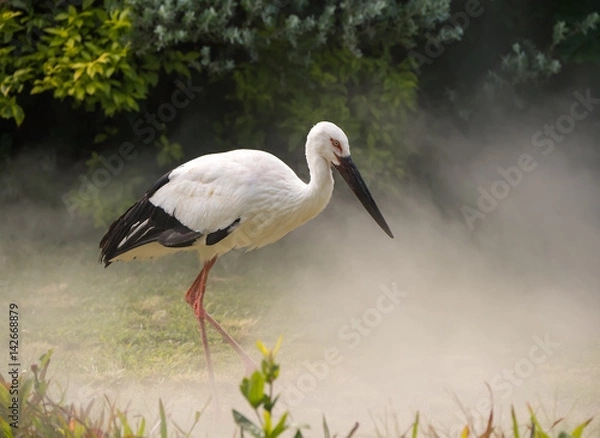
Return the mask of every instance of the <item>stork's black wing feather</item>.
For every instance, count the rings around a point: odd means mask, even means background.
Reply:
[[[230,234],[234,230],[238,227],[241,219],[237,218],[233,223],[226,227],[210,233],[206,237],[206,245],[209,246],[214,245],[222,240]]]
[[[100,260],[105,266],[110,265],[112,259],[117,256],[140,246],[153,242],[157,242],[166,247],[180,248],[193,245],[196,240],[201,237],[202,233],[190,229],[183,225],[174,217],[168,214],[161,208],[152,204],[149,200],[157,190],[169,182],[169,172],[159,179],[146,193],[140,200],[133,205],[118,219],[110,226],[108,231],[104,236],[99,245],[101,249]]]

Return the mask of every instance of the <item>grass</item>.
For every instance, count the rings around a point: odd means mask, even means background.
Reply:
[[[169,426],[174,430],[174,436],[189,438],[202,412],[196,412],[196,421],[187,432],[175,424],[168,423],[162,401],[158,401],[160,419],[158,423],[149,427],[145,418],[131,415],[125,410],[121,410],[111,400],[105,399],[99,415],[93,413],[94,401],[82,407],[65,402],[63,394],[57,399],[50,395],[50,381],[47,376],[52,350],[41,356],[38,364],[32,365],[30,373],[21,374],[19,380],[19,397],[18,418],[14,417],[13,399],[10,393],[11,384],[0,374],[0,402],[2,406],[2,412],[0,416],[0,428],[6,438],[32,437],[49,438],[57,437],[74,438],[110,438],[153,436],[167,437]]]
[[[102,380],[118,372],[128,374],[138,379],[150,378],[157,375],[170,376],[175,369],[179,375],[196,373],[202,352],[195,317],[183,297],[198,272],[198,263],[193,254],[181,254],[162,259],[158,262],[116,264],[105,270],[97,262],[96,241],[88,238],[66,244],[14,241],[5,251],[12,254],[3,278],[8,285],[10,299],[17,301],[23,312],[23,323],[27,330],[25,344],[33,348],[32,355],[39,355],[50,346],[66,354],[76,354],[80,360],[74,361],[81,369],[68,371],[89,372]],[[268,294],[272,291],[269,284],[262,284],[251,276],[231,276],[220,265],[213,270],[209,283],[206,301],[209,311],[227,328],[231,335],[243,344],[249,332],[258,320],[254,315],[269,302]],[[208,333],[216,363],[223,356],[231,353],[218,334],[211,329]],[[24,265],[30,266],[26,273],[21,270]]]
[[[40,356],[39,362],[31,367],[30,373],[22,373],[18,379],[19,397],[17,402],[10,393],[12,381],[0,374],[0,428],[6,438],[37,437],[52,438],[56,437],[73,438],[132,438],[145,436],[168,437],[192,437],[196,426],[204,410],[196,412],[195,421],[189,430],[185,430],[167,418],[162,401],[158,399],[159,419],[153,425],[143,417],[132,415],[106,398],[100,413],[92,413],[93,401],[84,406],[66,403],[62,393],[58,399],[51,396],[49,390],[51,383],[47,377],[52,351]],[[288,419],[290,412],[275,413],[274,409],[280,396],[273,390],[280,371],[280,366],[274,359],[279,346],[280,340],[274,350],[268,350],[261,342],[257,343],[263,355],[261,367],[250,376],[242,380],[240,388],[243,397],[255,413],[257,420],[253,421],[236,409],[232,410],[232,425],[236,424],[241,437],[246,433],[256,438],[276,438],[290,430],[295,438],[303,438],[307,426],[292,424]],[[528,421],[523,425],[519,422],[513,406],[511,411],[512,426],[509,432],[494,424],[493,408],[490,413],[484,431],[476,434],[474,425],[467,423],[457,438],[554,438],[581,438],[592,419],[585,420],[569,432],[559,430],[562,419],[555,420],[548,428],[541,425],[533,409],[528,405]],[[397,421],[393,430],[376,428],[376,437],[381,438],[395,437],[399,438],[440,437],[438,431],[431,426],[421,425],[418,411],[414,421],[402,433]],[[323,437],[328,438],[332,437],[326,419],[323,415]],[[345,436],[351,438],[360,427],[356,422]]]

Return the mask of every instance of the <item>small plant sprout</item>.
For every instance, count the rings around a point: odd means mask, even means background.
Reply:
[[[290,427],[286,422],[288,415],[287,411],[283,413],[279,420],[274,426],[273,410],[279,396],[273,397],[273,385],[279,374],[280,367],[275,361],[275,356],[278,351],[283,337],[279,337],[274,350],[269,350],[261,341],[257,341],[257,346],[263,355],[261,363],[260,370],[256,370],[250,377],[245,377],[240,386],[241,393],[253,409],[256,414],[258,420],[258,424],[254,423],[238,411],[234,409],[232,411],[235,422],[241,429],[241,437],[246,432],[250,433],[253,437],[262,438],[275,438],[281,435],[284,431]],[[298,430],[295,436],[302,437],[300,430]],[[265,393],[265,386],[268,386],[268,391]]]
[[[285,410],[277,422],[273,415],[273,410],[280,395],[274,396],[273,389],[275,380],[279,377],[280,366],[275,361],[275,356],[279,349],[283,338],[279,337],[274,350],[269,350],[261,341],[257,341],[257,346],[263,356],[261,363],[260,370],[255,371],[251,376],[243,378],[240,388],[242,394],[255,412],[258,423],[253,422],[234,408],[232,412],[235,422],[240,428],[242,438],[245,432],[256,438],[276,438],[288,429],[295,429],[294,438],[304,438],[300,428],[308,428],[308,426],[299,426],[295,427],[287,423],[289,412]],[[325,417],[323,415],[323,432],[325,438],[331,437]],[[352,437],[360,425],[356,422],[346,438]],[[264,386],[269,386],[266,392]]]

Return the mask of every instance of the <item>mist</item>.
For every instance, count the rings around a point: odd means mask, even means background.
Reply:
[[[323,413],[333,432],[347,433],[358,420],[358,436],[376,436],[375,427],[391,436],[408,428],[419,410],[424,430],[431,424],[441,436],[457,435],[469,420],[483,431],[493,402],[495,420],[507,425],[513,404],[521,423],[527,422],[527,402],[547,425],[566,415],[569,427],[598,414],[600,396],[599,317],[600,182],[592,128],[600,110],[591,104],[587,117],[577,121],[569,114],[583,88],[548,101],[517,120],[506,119],[488,124],[470,138],[457,132],[434,141],[442,159],[438,175],[446,190],[445,212],[424,192],[406,190],[399,198],[373,193],[396,238],[390,240],[371,219],[339,177],[331,203],[322,214],[274,245],[246,254],[235,253],[224,256],[214,271],[219,278],[251,272],[278,285],[244,339],[244,347],[257,358],[254,340],[261,339],[271,347],[282,334],[281,377],[275,387],[281,394],[280,409],[290,409],[294,422],[311,424],[308,436],[319,435]],[[199,268],[193,256],[182,257],[181,272],[155,272],[162,261],[103,271],[95,262],[97,242],[104,230],[94,229],[88,221],[70,217],[64,206],[39,206],[33,201],[13,199],[2,211],[2,296],[23,304],[23,326],[39,317],[50,321],[44,342],[22,343],[29,360],[61,340],[52,336],[52,324],[62,316],[44,314],[44,300],[58,296],[67,302],[84,287],[86,296],[94,296],[95,281],[105,275],[118,282],[119,276],[176,275],[182,297]],[[70,399],[85,402],[106,394],[136,412],[156,418],[158,396],[178,425],[192,424],[194,411],[202,409],[210,397],[200,342],[190,347],[197,360],[189,365],[195,371],[181,376],[177,372],[147,381],[112,375],[107,384],[82,372],[90,358],[76,356],[77,345],[56,348],[54,379],[67,387]],[[244,370],[232,351],[225,364],[217,363],[216,376],[221,398],[220,416],[209,406],[199,422],[197,435],[210,436],[215,431],[233,433],[230,408],[245,409],[238,387]],[[36,259],[38,252],[52,252],[54,247],[72,248],[66,260]],[[26,160],[19,179],[39,171],[39,160]],[[209,280],[206,300],[209,304],[218,282]],[[555,125],[557,137],[545,133],[545,125]],[[124,279],[117,288],[125,296],[129,290]],[[416,124],[411,135],[418,136],[425,124]],[[590,434],[600,429],[594,420]]]

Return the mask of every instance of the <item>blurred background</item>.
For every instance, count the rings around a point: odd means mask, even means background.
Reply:
[[[210,397],[196,323],[183,297],[200,267],[193,255],[179,255],[147,263],[115,264],[105,271],[97,262],[99,240],[109,226],[159,177],[181,163],[199,155],[244,147],[271,151],[308,181],[304,150],[305,135],[317,121],[331,120],[347,132],[353,157],[396,236],[390,241],[362,210],[347,188],[340,183],[326,212],[276,244],[248,254],[233,251],[216,265],[207,289],[207,309],[253,354],[256,338],[272,345],[281,333],[282,399],[299,423],[319,424],[325,411],[335,431],[347,431],[359,419],[363,436],[399,436],[411,423],[417,410],[443,435],[460,431],[468,417],[487,420],[491,391],[498,421],[509,420],[511,403],[525,414],[527,402],[550,424],[564,415],[572,425],[598,414],[600,393],[600,264],[600,8],[596,1],[432,0],[386,1],[121,0],[47,1],[0,1],[0,292],[3,302],[17,302],[21,308],[22,352],[30,363],[53,347],[56,379],[68,388],[69,399],[87,402],[106,394],[131,406],[132,411],[156,415],[158,396],[179,423],[188,424]],[[244,373],[232,351],[211,332],[217,375],[226,405],[241,405],[237,383]],[[227,415],[223,429],[234,431]],[[324,366],[335,351],[339,360]],[[217,427],[207,419],[200,429]]]

